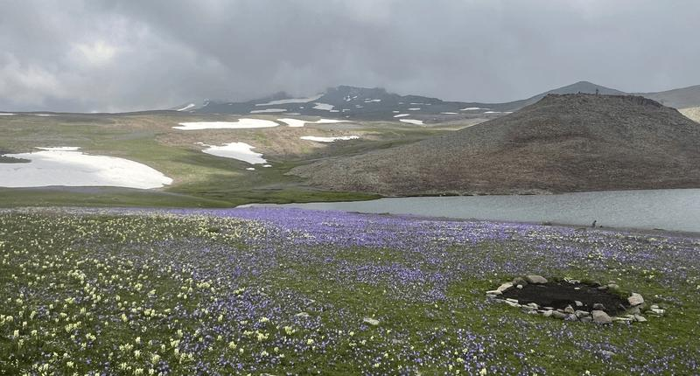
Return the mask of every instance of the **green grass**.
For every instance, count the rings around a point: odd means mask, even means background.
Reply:
[[[186,146],[175,146],[162,142],[162,138],[172,133],[178,136],[190,137],[170,128],[183,118],[160,115],[76,115],[51,117],[16,116],[11,119],[0,119],[0,150],[10,153],[28,152],[39,146],[76,146],[88,153],[126,158],[149,166],[174,179],[174,184],[159,190],[144,191],[110,188],[94,188],[87,191],[73,188],[1,189],[0,207],[39,206],[135,206],[158,207],[227,207],[250,203],[292,203],[299,202],[365,200],[380,197],[373,194],[321,191],[305,185],[302,179],[286,174],[293,168],[313,161],[318,158],[360,154],[368,151],[391,147],[420,140],[449,130],[405,127],[390,123],[364,123],[360,129],[374,134],[376,139],[332,145],[320,152],[309,148],[304,141],[299,144],[302,153],[269,159],[272,168],[258,168],[253,172],[244,170],[250,165],[243,162],[204,154],[191,142]],[[270,137],[275,133],[251,132],[257,146],[265,146],[271,143]],[[0,157],[0,163],[22,162],[15,159]]]

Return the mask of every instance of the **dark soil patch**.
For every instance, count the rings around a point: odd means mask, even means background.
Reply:
[[[615,294],[604,290],[600,290],[595,286],[584,284],[573,284],[563,281],[561,282],[551,282],[539,285],[531,284],[526,285],[521,289],[513,287],[503,292],[502,297],[504,299],[508,298],[517,299],[520,304],[536,303],[541,307],[550,307],[556,309],[564,309],[570,305],[576,310],[592,312],[594,304],[598,303],[603,304],[605,312],[612,316],[623,312],[630,307],[626,300]],[[583,306],[576,307],[576,301],[583,303]]]

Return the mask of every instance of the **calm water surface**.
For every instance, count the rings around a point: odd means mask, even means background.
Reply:
[[[279,206],[319,210],[336,210],[366,213],[410,214],[424,216],[502,221],[531,222],[549,222],[561,224],[590,226],[595,219],[598,225],[606,227],[649,229],[661,229],[673,231],[700,232],[700,189],[680,189],[676,190],[651,190],[592,192],[529,196],[494,196],[387,198],[371,201],[327,203],[292,204]]]

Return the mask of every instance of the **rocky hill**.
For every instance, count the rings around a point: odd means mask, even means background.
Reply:
[[[508,194],[633,189],[678,188],[700,187],[700,126],[682,115],[676,110],[639,96],[621,96],[569,94],[565,95],[548,95],[540,101],[515,113],[441,136],[412,144],[345,158],[325,160],[293,169],[291,173],[307,178],[310,184],[334,190],[373,192],[389,195],[464,194]]]

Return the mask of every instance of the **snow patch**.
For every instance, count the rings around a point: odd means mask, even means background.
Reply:
[[[400,119],[401,122],[417,125],[424,125],[423,121],[422,120],[408,119]]]
[[[421,110],[421,108],[408,108],[409,111],[416,111]]]
[[[179,109],[176,109],[176,111],[186,111],[192,108],[196,107],[197,106],[193,103],[191,103],[187,105],[186,106]]]
[[[392,116],[395,118],[399,118],[403,117],[410,116],[410,114],[400,114]]]
[[[180,126],[173,127],[174,129],[185,130],[221,129],[244,129],[267,128],[276,127],[280,125],[273,121],[257,119],[242,118],[235,122],[189,122],[179,123]]]
[[[314,109],[328,111],[332,110],[334,107],[333,105],[317,102],[316,102],[314,107],[312,108]]]
[[[345,141],[350,140],[359,139],[359,136],[343,136],[331,137],[309,136],[301,136],[300,139],[309,141],[325,143],[329,143],[337,141]]]
[[[327,124],[340,123],[349,122],[344,120],[326,119],[321,119],[317,121],[309,121],[297,119],[287,118],[283,118],[281,119],[276,119],[279,121],[285,123],[290,127],[304,127],[305,124]]]
[[[266,164],[267,162],[262,156],[263,154],[254,152],[252,151],[255,147],[242,142],[232,142],[234,143],[229,143],[222,146],[218,146],[199,144],[208,147],[202,152],[212,155],[225,158],[229,158],[239,160],[251,164]]]
[[[460,111],[475,111],[480,110],[483,108],[477,107],[468,107],[466,108],[460,109]]]
[[[286,112],[287,110],[288,109],[283,109],[269,108],[271,109],[256,110],[250,111],[251,114],[262,113],[277,113]]]
[[[12,113],[0,113],[0,116],[13,116],[16,114]]]
[[[306,98],[297,98],[287,99],[272,101],[265,103],[256,104],[255,106],[264,106],[277,105],[297,103],[306,103],[315,101],[319,99],[324,95],[320,94],[315,96]]]
[[[81,152],[75,147],[46,147],[32,153],[7,154],[8,157],[29,160],[29,163],[0,163],[0,187],[34,187],[57,186],[110,186],[143,189],[159,188],[171,184],[173,180],[160,172],[148,166],[127,159],[105,156],[88,155]]]

